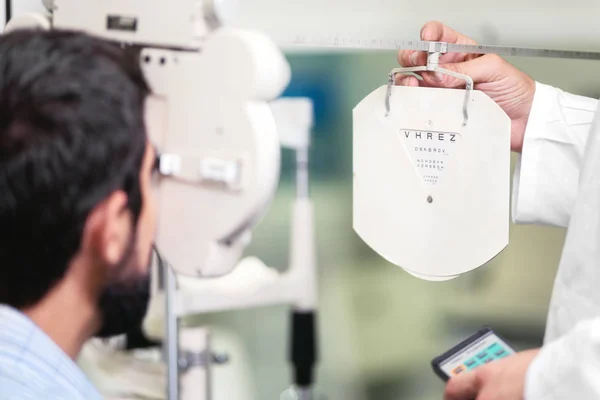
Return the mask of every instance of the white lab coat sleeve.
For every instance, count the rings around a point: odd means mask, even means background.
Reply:
[[[567,227],[577,193],[580,169],[589,132],[597,107],[598,100],[568,93],[548,85],[536,82],[536,90],[530,115],[524,137],[523,149],[517,160],[513,180],[512,207],[512,215],[514,223],[548,225]]]
[[[527,372],[524,396],[524,400],[561,400],[565,399],[582,400],[600,399],[600,318],[581,321],[572,331],[558,339],[545,345],[534,359]]]

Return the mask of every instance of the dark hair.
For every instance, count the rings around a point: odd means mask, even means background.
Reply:
[[[147,142],[144,120],[144,102],[149,91],[136,54],[104,41],[78,32],[21,30],[0,37],[0,302],[18,308],[32,306],[41,300],[55,284],[63,278],[70,262],[79,249],[86,220],[92,209],[116,190],[123,190],[128,194],[129,205],[136,223],[142,206],[139,177]]]

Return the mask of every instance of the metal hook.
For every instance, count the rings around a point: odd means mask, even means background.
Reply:
[[[388,76],[388,84],[387,88],[385,101],[386,111],[386,118],[390,112],[390,100],[392,87],[394,84],[396,74],[401,73],[403,74],[412,72],[425,71],[427,67],[415,67],[399,68],[393,69]]]
[[[386,113],[385,116],[389,116],[390,112],[390,100],[392,87],[394,83],[394,79],[395,75],[393,72],[389,74],[388,79],[388,83],[385,100]]]
[[[466,75],[458,73],[441,68],[437,68],[436,70],[447,75],[462,79],[466,81],[466,91],[463,106],[463,113],[464,119],[463,126],[467,124],[468,118],[468,105],[470,100],[470,96],[474,86],[474,83],[472,78]]]
[[[474,87],[474,83],[471,77],[441,68],[438,66],[440,51],[430,51],[428,54],[427,66],[422,66],[412,67],[396,68],[391,71],[388,77],[388,85],[385,98],[386,118],[390,113],[390,100],[392,87],[394,84],[396,74],[402,74],[426,71],[435,71],[457,78],[465,80],[466,84],[466,91],[463,106],[463,127],[468,123],[468,109],[471,93]],[[443,52],[443,48],[435,47],[431,49],[440,50]]]

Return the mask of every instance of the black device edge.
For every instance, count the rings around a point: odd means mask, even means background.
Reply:
[[[12,18],[12,0],[6,0],[5,7],[5,26]]]

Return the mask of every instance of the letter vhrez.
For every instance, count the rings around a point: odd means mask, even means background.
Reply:
[[[443,142],[448,140],[449,137],[449,141],[456,143],[456,139],[457,133],[443,132],[433,132],[414,130],[403,130],[405,138],[409,139],[413,134],[415,139],[428,140],[435,140],[439,142]],[[437,134],[437,139],[435,138],[434,134]]]

